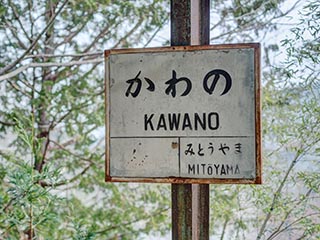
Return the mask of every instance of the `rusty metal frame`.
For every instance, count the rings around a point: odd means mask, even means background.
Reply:
[[[105,50],[105,96],[106,116],[105,120],[106,126],[106,147],[105,170],[105,182],[133,182],[154,183],[158,183],[205,184],[262,184],[262,162],[261,149],[262,145],[261,141],[262,137],[261,130],[261,84],[260,75],[261,68],[260,64],[261,52],[259,43],[244,43],[242,44],[229,44],[213,45],[191,46],[176,46],[170,47],[148,48],[117,49]],[[256,162],[256,176],[252,179],[238,179],[204,178],[185,178],[179,177],[151,178],[140,177],[142,178],[134,177],[114,177],[110,175],[110,124],[109,120],[110,112],[109,95],[110,87],[107,81],[110,67],[109,64],[108,59],[111,54],[149,53],[183,51],[212,50],[244,49],[249,48],[254,49],[254,78],[255,90],[255,118]]]

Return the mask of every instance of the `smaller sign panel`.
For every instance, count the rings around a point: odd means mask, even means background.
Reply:
[[[260,44],[238,44],[234,45],[198,46],[111,50],[105,50],[106,90],[106,181],[189,183],[261,183],[260,73]]]

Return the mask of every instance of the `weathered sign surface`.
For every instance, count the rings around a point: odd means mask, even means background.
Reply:
[[[261,183],[260,82],[260,44],[239,44],[235,45],[201,46],[111,50],[105,51],[106,65],[106,181],[170,182],[183,183]]]

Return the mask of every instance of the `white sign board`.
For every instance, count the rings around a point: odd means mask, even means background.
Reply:
[[[260,84],[260,49],[259,44],[239,44],[237,45],[198,46],[139,49],[107,50],[105,54],[106,58],[106,161],[106,181],[126,181],[192,183],[261,183]]]

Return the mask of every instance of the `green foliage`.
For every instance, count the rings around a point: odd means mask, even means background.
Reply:
[[[28,234],[29,229],[36,229],[40,232],[49,232],[47,226],[56,222],[57,220],[55,211],[61,202],[61,200],[57,195],[50,193],[59,178],[59,171],[50,169],[49,166],[44,167],[42,172],[35,171],[31,163],[35,158],[40,150],[39,146],[35,146],[34,136],[32,133],[25,131],[21,123],[17,121],[16,130],[18,138],[26,144],[27,148],[24,156],[25,160],[16,155],[4,154],[1,151],[0,160],[7,160],[1,170],[3,182],[7,184],[2,184],[0,191],[1,192],[0,211],[0,234],[9,238],[18,239],[21,234]],[[42,182],[49,182],[53,187],[43,188],[41,185]]]
[[[162,222],[168,211],[167,189],[156,185],[141,185],[132,189],[126,184],[113,185],[104,183],[104,124],[105,120],[104,97],[103,50],[107,48],[137,46],[147,44],[168,19],[168,7],[166,2],[160,0],[137,3],[126,1],[90,0],[65,2],[56,0],[46,1],[4,1],[0,5],[0,35],[3,40],[0,44],[1,66],[0,75],[8,74],[27,64],[33,64],[33,66],[17,73],[8,79],[0,80],[0,121],[1,137],[8,139],[0,150],[0,205],[0,238],[11,239],[27,238],[46,239],[108,239],[123,234],[122,239],[130,239],[154,231],[165,232],[169,228]],[[133,194],[129,198],[123,195],[129,188]],[[51,67],[43,66],[51,63]]]
[[[272,0],[268,1],[262,0],[238,0],[226,1],[216,0],[211,2],[213,19],[212,36],[212,40],[219,43],[232,42],[255,42],[260,41],[265,37],[265,33],[277,30],[277,20],[285,16],[290,10],[286,12],[280,10],[285,0]]]
[[[164,0],[128,1],[93,0],[71,1],[64,5],[64,1],[10,1],[2,0],[0,6],[0,46],[0,78],[7,74],[11,76],[0,81],[0,139],[6,139],[6,145],[0,147],[0,239],[137,239],[152,233],[166,234],[170,226],[170,193],[168,185],[146,184],[108,184],[104,182],[104,126],[105,118],[103,68],[103,50],[107,48],[141,47],[148,45],[155,35],[168,20],[169,2]],[[320,114],[319,73],[319,2],[314,0],[306,2],[300,14],[301,20],[279,47],[274,43],[265,46],[266,64],[270,64],[269,53],[285,48],[287,57],[284,63],[275,67],[267,65],[263,73],[263,98],[264,184],[260,186],[237,186],[223,185],[211,187],[211,209],[212,235],[221,239],[288,239],[288,235],[309,239],[318,239],[320,234],[319,217],[319,167]],[[285,0],[269,1],[256,0],[244,1],[240,0],[228,1],[217,0],[212,2],[212,42],[241,42],[262,40],[266,32],[277,30],[277,21],[288,13],[280,9]]]
[[[282,41],[280,46],[272,44],[264,48],[269,51],[278,51],[283,50],[286,54],[285,61],[272,63],[276,66],[267,66],[263,73],[263,142],[264,146],[263,165],[263,186],[215,186],[211,188],[212,200],[211,206],[212,214],[213,230],[212,234],[220,239],[290,239],[319,239],[320,235],[319,229],[320,213],[319,191],[320,167],[319,156],[320,134],[320,93],[319,64],[320,60],[319,37],[320,5],[318,1],[306,1],[299,14],[301,21],[292,28],[286,39]],[[245,19],[255,16],[259,8],[264,8],[268,11],[275,7],[275,1],[256,1],[251,4],[245,4],[240,1],[234,1],[236,11],[234,13],[237,18],[242,18],[238,25],[246,24]],[[270,64],[269,56],[267,55],[265,64]]]

